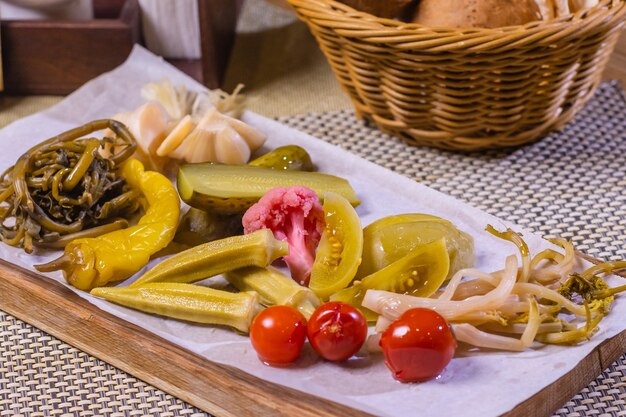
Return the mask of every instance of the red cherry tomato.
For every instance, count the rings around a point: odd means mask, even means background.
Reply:
[[[380,341],[380,345],[385,355],[385,363],[396,379],[402,382],[421,382],[438,376],[452,359],[456,348],[456,341],[446,320],[439,314],[433,310],[422,308],[416,308],[407,311],[390,325],[383,333]]]
[[[273,366],[285,366],[295,361],[299,356],[306,338],[306,319],[300,312],[293,308],[288,306],[273,306],[264,310],[255,317],[250,329],[250,336],[251,342],[261,361]]]
[[[329,361],[340,361],[348,359],[360,349],[366,339],[368,329],[367,322],[362,313],[353,307],[343,302],[329,302],[318,307],[309,320],[307,328],[308,338],[311,345],[318,354]]]

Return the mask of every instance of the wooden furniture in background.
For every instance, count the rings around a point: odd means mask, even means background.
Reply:
[[[135,43],[141,43],[141,23],[140,8],[137,0],[94,0],[94,20],[78,22],[45,20],[29,21],[1,21],[1,46],[6,92],[14,94],[68,94],[89,80],[120,65],[126,59]],[[210,88],[216,88],[221,84],[234,38],[237,19],[243,0],[197,0],[199,8],[202,58],[198,60],[170,60],[173,64]]]
[[[237,20],[244,0],[198,0],[198,5],[200,24],[201,60],[183,59],[167,59],[173,64],[186,73],[210,88],[218,88],[222,83],[234,41]]]
[[[105,18],[101,18],[98,7],[94,9],[95,19],[90,21],[80,21],[72,22],[47,20],[1,21],[2,42],[2,55],[4,70],[4,81],[7,92],[19,94],[67,94],[89,80],[120,65],[127,57],[135,43],[140,40],[140,15],[137,0],[127,0],[118,11],[118,18],[110,18],[112,9],[106,8]]]

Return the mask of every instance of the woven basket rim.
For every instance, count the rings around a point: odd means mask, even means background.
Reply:
[[[317,25],[331,27],[337,34],[347,37],[358,37],[359,41],[379,45],[383,43],[390,44],[396,49],[413,49],[413,43],[423,43],[424,39],[438,39],[432,49],[433,53],[444,50],[490,50],[482,45],[493,44],[504,39],[519,38],[522,42],[536,36],[543,38],[558,39],[559,33],[573,24],[577,26],[576,31],[584,32],[595,28],[608,20],[623,19],[626,15],[626,0],[601,0],[596,6],[548,21],[536,21],[521,25],[492,28],[466,28],[432,27],[414,23],[408,23],[375,16],[355,9],[336,0],[287,0],[300,16],[306,20],[313,20]]]

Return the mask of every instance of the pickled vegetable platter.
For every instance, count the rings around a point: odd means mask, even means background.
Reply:
[[[284,285],[286,289],[305,282],[318,298],[303,293],[297,305],[308,317],[321,300],[351,301],[358,298],[357,292],[378,287],[387,277],[376,276],[377,272],[401,260],[412,266],[424,264],[423,259],[444,259],[429,266],[428,276],[437,277],[427,283],[412,278],[411,269],[392,270],[391,276],[398,279],[390,289],[419,296],[438,290],[450,271],[471,266],[488,273],[504,269],[510,256],[522,259],[514,244],[485,230],[491,224],[500,232],[510,228],[519,231],[533,256],[547,249],[561,249],[535,235],[524,232],[476,209],[313,138],[252,113],[244,113],[240,119],[268,137],[257,156],[282,146],[297,145],[306,150],[319,175],[328,175],[345,180],[354,192],[350,193],[343,182],[335,181],[319,203],[322,214],[354,212],[361,228],[366,226],[362,241],[352,239],[349,215],[338,225],[332,216],[323,219],[325,227],[319,230],[319,247],[332,259],[341,250],[341,257],[356,259],[350,253],[374,251],[368,233],[372,232],[381,247],[390,249],[363,257],[364,262],[337,265],[329,270],[319,272],[314,264],[310,272],[295,260],[293,269],[282,266],[282,271],[297,271],[298,281]],[[362,351],[339,363],[324,359],[307,343],[292,367],[284,368],[267,366],[260,361],[247,336],[225,327],[194,323],[136,311],[107,301],[102,297],[117,287],[98,285],[94,296],[78,289],[76,293],[101,309],[199,354],[208,361],[228,365],[265,380],[366,412],[381,415],[410,415],[418,407],[423,415],[466,414],[466,396],[499,392],[498,398],[476,407],[475,415],[498,415],[511,409],[573,368],[601,341],[626,329],[620,318],[626,311],[623,300],[616,296],[611,312],[601,322],[598,330],[588,342],[568,347],[549,345],[517,353],[488,350],[477,353],[459,352],[439,378],[418,384],[402,384],[392,378],[381,354]],[[169,78],[176,85],[183,83],[193,90],[198,86],[144,51],[138,50],[123,67],[96,80],[41,117],[48,123],[35,123],[38,119],[23,120],[2,131],[2,139],[11,138],[23,148],[7,149],[0,157],[3,167],[8,168],[29,148],[47,138],[88,121],[135,109],[144,102],[139,93],[144,83]],[[237,275],[228,265],[240,254],[216,251],[210,265],[197,265],[185,276],[179,269],[160,263],[164,258],[154,259],[121,285],[136,299],[133,288],[143,289],[143,296],[163,298],[183,295],[203,274],[226,273],[221,285],[254,286],[254,277]],[[193,173],[183,171],[185,176],[177,191],[198,209],[219,205],[218,215],[225,222],[239,210],[247,210],[269,190],[256,195],[223,194],[218,201],[202,197],[216,191],[198,190]],[[250,228],[245,235],[243,230],[230,237],[247,236],[248,240],[235,242],[238,246],[249,245],[250,252],[262,242],[270,251],[251,256],[252,261],[266,265],[288,253],[281,241],[265,229],[251,230],[257,219],[241,225]],[[47,265],[60,257],[61,252],[27,254],[20,248],[2,245],[0,253],[5,260],[30,269],[35,265]],[[251,305],[291,290],[279,289],[276,293],[242,290],[236,298],[217,300],[247,311]],[[410,242],[398,243],[398,237],[419,233],[446,237],[445,242],[431,239],[414,258],[405,259],[406,251],[413,250]],[[221,231],[202,229],[200,234],[188,227],[179,240],[197,239],[189,250],[211,244],[210,234]],[[426,232],[418,217],[397,224],[376,224],[383,219],[408,213],[430,219]],[[159,287],[162,278],[170,276],[172,271],[182,279],[165,289]],[[188,224],[211,223],[216,218],[200,215],[187,219]],[[308,339],[321,347],[325,341],[323,337],[312,333]],[[224,323],[243,332],[247,329],[244,322]],[[462,250],[470,239],[473,243],[472,259]],[[315,183],[301,184],[299,180],[286,186],[305,185],[316,194]],[[62,274],[51,272],[45,274],[65,284]],[[339,245],[326,232],[330,224]],[[224,289],[211,282],[202,282],[214,290]],[[581,262],[577,269],[580,273],[591,265]],[[180,250],[178,256],[186,256],[195,262],[195,257]],[[619,284],[619,280],[608,278],[612,287]],[[193,272],[203,268],[207,268],[197,277]],[[248,171],[265,168],[252,166]]]

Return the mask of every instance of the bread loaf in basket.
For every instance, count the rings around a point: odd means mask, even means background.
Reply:
[[[473,150],[514,146],[537,140],[548,132],[563,127],[584,105],[594,92],[626,19],[626,0],[602,0],[594,7],[548,21],[537,21],[518,26],[460,29],[427,26],[377,17],[333,0],[288,0],[316,38],[342,87],[351,97],[358,116],[373,122],[382,130],[402,138],[412,144],[459,150]]]

